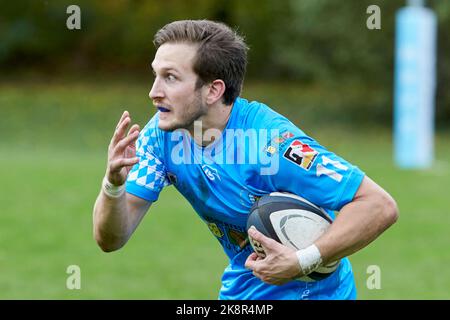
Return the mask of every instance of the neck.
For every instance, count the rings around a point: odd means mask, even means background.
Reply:
[[[188,131],[198,145],[205,146],[220,138],[221,135],[227,124],[230,117],[233,104],[229,105],[226,105],[222,103],[217,104],[208,106],[208,113],[196,120],[192,126]]]

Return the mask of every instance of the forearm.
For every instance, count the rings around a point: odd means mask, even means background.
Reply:
[[[96,200],[93,211],[93,230],[95,239],[100,247],[105,251],[111,251],[116,250],[123,246],[130,237],[132,232],[142,216],[137,214],[137,219],[133,219],[130,214],[127,194],[124,189],[124,185],[126,181],[128,173],[133,165],[137,164],[139,159],[136,155],[135,146],[136,140],[139,134],[139,125],[133,125],[126,136],[126,131],[131,121],[129,114],[126,110],[122,115],[118,123],[108,148],[108,158],[106,174],[102,184],[102,188]],[[147,204],[142,206],[148,208]]]
[[[130,216],[127,209],[126,192],[117,198],[108,197],[103,191],[100,191],[94,206],[93,218],[94,232],[94,237],[101,248],[105,251],[110,251],[117,250],[125,244],[130,235]]]
[[[394,200],[386,193],[374,197],[357,199],[343,207],[330,228],[324,235],[315,242],[316,245],[319,249],[324,264],[337,260],[350,255],[366,246],[374,240],[391,225],[396,221],[398,214],[398,210]]]

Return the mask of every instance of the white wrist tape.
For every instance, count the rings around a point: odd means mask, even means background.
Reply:
[[[109,197],[113,198],[117,198],[121,196],[125,191],[125,184],[124,184],[120,186],[113,185],[112,182],[111,184],[105,176],[102,183],[102,189],[105,194]]]
[[[320,252],[317,247],[313,244],[308,247],[297,251],[296,254],[299,261],[300,266],[305,275],[306,275],[312,272],[319,267],[322,262],[322,258]]]

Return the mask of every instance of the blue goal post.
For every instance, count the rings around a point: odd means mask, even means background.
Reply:
[[[435,106],[436,66],[436,39],[437,21],[436,16],[432,10],[423,6],[423,0],[410,0],[408,6],[399,10],[396,15],[395,73],[394,81],[394,156],[396,165],[402,168],[428,168],[432,166],[434,159],[434,136],[435,128],[434,124]]]

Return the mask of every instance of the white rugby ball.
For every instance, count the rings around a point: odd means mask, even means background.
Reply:
[[[312,244],[330,227],[332,220],[326,211],[303,198],[294,194],[281,192],[274,192],[263,196],[256,201],[251,209],[247,224],[247,230],[252,226],[265,235],[293,249],[297,250],[305,248]],[[298,278],[298,280],[307,282],[318,281],[327,278],[339,267],[340,260],[318,268],[308,275]],[[261,257],[265,257],[264,249],[261,244],[250,237],[250,243],[257,254]]]

